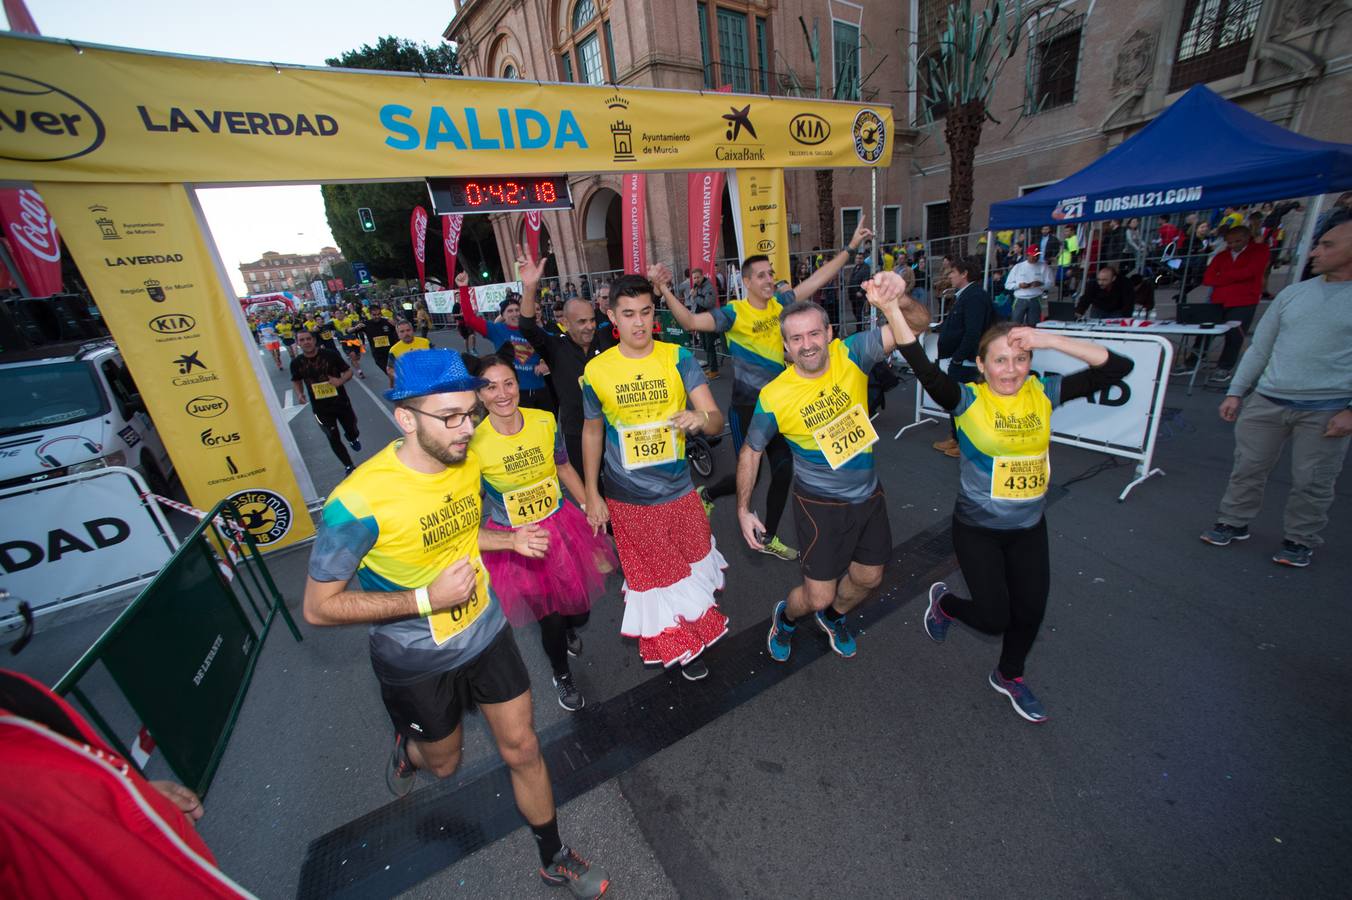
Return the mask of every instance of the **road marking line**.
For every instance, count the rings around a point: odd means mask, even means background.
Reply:
[[[365,392],[387,417],[395,427],[397,432],[401,432],[398,423],[393,416],[392,411],[385,400],[379,396],[367,386],[365,379],[360,379],[354,376],[348,383],[357,385]]]

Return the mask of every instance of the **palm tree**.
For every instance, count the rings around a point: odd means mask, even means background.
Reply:
[[[949,212],[950,234],[965,235],[970,229],[974,174],[974,159],[986,119],[999,124],[989,108],[994,89],[1006,64],[1014,57],[1031,21],[1052,14],[1058,4],[1053,0],[1030,2],[1023,0],[990,0],[983,9],[975,10],[973,0],[955,0],[949,4],[933,46],[920,61],[920,99],[927,123],[942,115],[945,119],[944,132],[950,159]]]

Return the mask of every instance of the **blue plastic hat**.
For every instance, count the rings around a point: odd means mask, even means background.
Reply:
[[[459,353],[443,349],[412,350],[403,354],[395,360],[395,387],[384,392],[385,399],[396,401],[437,393],[471,391],[487,385],[486,379],[471,377]]]

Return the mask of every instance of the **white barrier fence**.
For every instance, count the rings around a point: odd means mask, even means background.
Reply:
[[[521,281],[499,283],[473,286],[470,291],[477,311],[483,314],[488,310],[496,315],[500,304],[509,291],[520,295],[523,289]],[[458,291],[454,290],[430,292],[423,295],[429,314],[451,315],[458,300]]]
[[[1052,416],[1052,441],[1138,461],[1136,476],[1117,498],[1123,502],[1131,490],[1150,476],[1166,474],[1153,466],[1153,457],[1174,348],[1163,336],[1060,330],[1058,334],[1088,340],[1133,360],[1134,368],[1123,382],[1084,400],[1057,407]],[[1068,374],[1084,368],[1083,362],[1053,350],[1037,350],[1033,360],[1033,371],[1042,374]],[[894,440],[913,427],[948,417],[949,413],[934,403],[917,383],[915,421],[896,432]],[[937,351],[938,337],[931,331],[924,336],[926,353],[933,359]],[[940,365],[946,371],[949,364],[946,359]]]
[[[133,592],[154,578],[180,544],[138,472],[126,467],[111,467],[0,491],[0,584],[14,601],[25,600],[37,616],[118,594]],[[16,610],[0,609],[0,625],[17,618]]]

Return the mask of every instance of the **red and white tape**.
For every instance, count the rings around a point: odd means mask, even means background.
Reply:
[[[241,542],[244,532],[237,524],[223,519],[219,523],[228,532],[233,534],[233,538],[225,547],[229,560],[219,560],[218,564],[228,580],[234,577],[234,568],[238,565],[243,553]],[[151,499],[168,508],[190,515],[199,520],[205,520],[207,513],[197,508],[157,494],[148,492],[140,495],[144,499]]]

